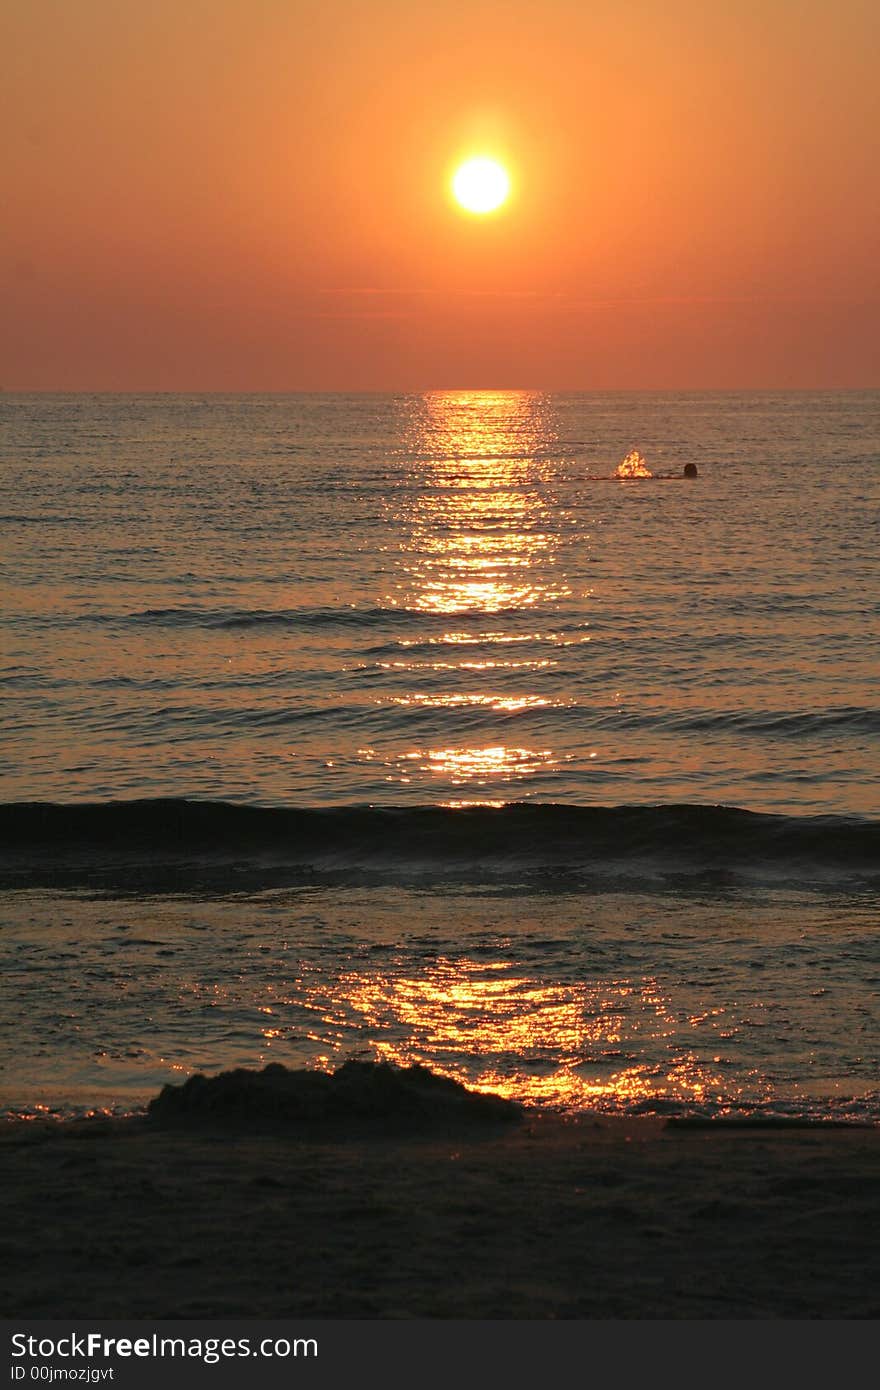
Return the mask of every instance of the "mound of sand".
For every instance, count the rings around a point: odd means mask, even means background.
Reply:
[[[500,1097],[472,1092],[457,1082],[417,1065],[402,1069],[385,1063],[350,1060],[333,1073],[301,1070],[295,1072],[275,1062],[260,1071],[237,1069],[209,1078],[199,1073],[180,1086],[166,1085],[148,1107],[149,1118],[161,1124],[201,1123],[245,1125],[249,1128],[285,1126],[328,1126],[359,1129],[373,1125],[400,1130],[511,1122],[521,1117],[520,1107]]]

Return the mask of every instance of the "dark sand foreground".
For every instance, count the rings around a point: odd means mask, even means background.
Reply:
[[[876,1130],[673,1128],[654,1120],[595,1122],[527,1115],[520,1124],[410,1138],[368,1134],[304,1139],[290,1134],[156,1127],[145,1121],[9,1124],[0,1133],[0,1175],[8,1212],[0,1239],[0,1289],[5,1316],[138,1317],[565,1318],[880,1317],[880,1133]]]

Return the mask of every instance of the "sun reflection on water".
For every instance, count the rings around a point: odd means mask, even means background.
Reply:
[[[460,620],[446,631],[400,641],[399,647],[438,645],[448,649],[527,643],[554,647],[560,635],[546,618],[572,594],[560,564],[565,516],[551,496],[558,439],[548,398],[535,392],[433,392],[406,402],[410,413],[404,435],[408,484],[391,501],[394,524],[403,537],[388,605],[413,613]],[[379,663],[399,680],[411,673],[410,689],[376,698],[401,710],[482,711],[506,717],[535,713],[566,703],[524,682],[557,663],[555,656],[543,654],[522,659],[473,655],[456,662],[451,651],[444,661],[407,660]],[[520,781],[559,766],[552,749],[508,739],[502,725],[496,737],[474,745],[443,742],[405,749],[389,760],[386,781],[410,783],[414,772],[453,784]],[[523,679],[519,689],[510,689],[517,672]],[[523,631],[522,616],[535,614]]]
[[[403,580],[392,600],[414,610],[439,614],[497,614],[509,609],[528,608],[570,595],[555,566],[560,539],[558,524],[541,488],[550,472],[546,454],[557,442],[545,397],[535,393],[433,393],[422,397],[406,443],[412,452],[416,494],[400,518],[409,529],[402,553]]]
[[[696,1106],[730,1101],[730,1081],[714,1065],[723,1059],[701,1057],[695,1044],[704,1019],[676,1017],[665,994],[654,979],[580,982],[542,981],[511,962],[440,957],[420,974],[350,971],[335,981],[331,998],[317,986],[307,987],[308,1006],[341,1037],[357,1034],[362,1048],[377,1058],[400,1065],[424,1063],[471,1086],[523,1102],[564,1108],[610,1110],[646,1108],[669,1102]],[[331,1053],[322,1057],[323,1064],[332,1068],[340,1059]]]
[[[533,772],[555,766],[553,751],[549,749],[536,749],[503,745],[481,747],[421,749],[404,754],[404,761],[415,765],[420,771],[445,776],[456,786],[471,782],[479,784],[489,779],[507,781],[528,775]]]
[[[449,693],[432,695],[416,693],[411,695],[391,697],[391,701],[404,707],[449,708],[476,707],[485,707],[504,712],[514,713],[520,710],[545,707],[553,703],[561,708],[561,703],[537,696],[504,697],[499,695],[481,694],[465,694]]]

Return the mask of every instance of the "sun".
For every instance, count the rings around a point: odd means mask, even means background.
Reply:
[[[468,160],[457,169],[452,180],[452,192],[458,204],[468,212],[481,215],[495,211],[505,203],[510,193],[510,178],[504,167],[495,160],[485,157],[476,157]]]

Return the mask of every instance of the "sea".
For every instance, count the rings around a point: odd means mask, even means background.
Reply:
[[[0,862],[0,1110],[15,1116],[137,1112],[166,1083],[238,1066],[333,1068],[352,1057],[426,1066],[478,1088],[557,1111],[880,1122],[880,714],[877,553],[880,506],[880,393],[569,394],[439,390],[414,395],[0,395],[0,531],[3,565]]]

